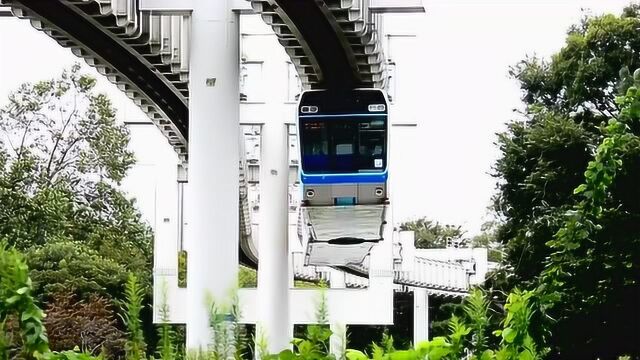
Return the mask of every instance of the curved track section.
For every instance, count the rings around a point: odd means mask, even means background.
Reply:
[[[381,22],[379,16],[369,11],[369,0],[319,0],[311,1],[289,0],[250,0],[254,11],[261,14],[263,20],[272,27],[278,38],[297,70],[304,88],[352,88],[361,87],[386,88],[387,80],[380,30]]]
[[[138,11],[136,0],[45,0],[1,0],[3,4],[10,5],[14,15],[31,21],[32,26],[42,31],[94,67],[131,98],[161,130],[180,157],[181,161],[187,163],[188,117],[188,15],[153,15]]]
[[[139,11],[136,0],[0,0],[2,4],[10,5],[13,15],[30,21],[33,27],[43,32],[84,60],[113,83],[139,106],[163,133],[178,155],[182,163],[186,165],[188,161],[188,106],[189,50],[188,43],[190,15],[162,15]],[[252,237],[250,214],[247,196],[246,166],[245,159],[241,155],[239,184],[240,228],[241,240],[240,259],[243,264],[257,269],[257,254]]]

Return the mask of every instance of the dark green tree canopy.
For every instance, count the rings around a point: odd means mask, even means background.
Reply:
[[[569,29],[565,46],[548,61],[534,57],[527,58],[511,69],[511,74],[519,80],[524,93],[523,99],[529,106],[539,106],[567,114],[571,113],[576,120],[589,122],[597,127],[602,119],[615,115],[619,110],[614,98],[619,92],[618,82],[621,69],[637,69],[640,65],[640,37],[638,33],[640,25],[640,6],[633,5],[626,8],[621,17],[610,14],[596,17],[587,17],[579,24]]]
[[[506,259],[514,272],[510,285],[532,286],[552,254],[547,244],[562,225],[565,213],[572,210],[578,200],[572,192],[585,178],[584,172],[602,140],[607,119],[619,117],[620,109],[615,98],[633,83],[629,69],[640,69],[640,14],[638,6],[631,6],[620,16],[608,15],[587,18],[569,30],[565,47],[549,61],[530,57],[513,68],[512,73],[521,84],[526,110],[521,118],[508,124],[508,129],[497,137],[501,155],[495,166],[495,175],[499,178],[495,209],[504,221],[496,237],[506,245]],[[601,220],[601,227],[581,246],[572,268],[575,272],[571,278],[573,303],[558,312],[560,317],[553,327],[554,357],[567,359],[604,357],[614,355],[606,349],[640,355],[640,349],[631,335],[638,318],[640,257],[640,145],[632,142],[624,150],[622,169],[608,191],[606,201],[607,212]],[[632,134],[640,135],[640,121],[626,121]],[[581,301],[590,298],[598,301]]]

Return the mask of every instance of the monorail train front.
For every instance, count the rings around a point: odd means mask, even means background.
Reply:
[[[301,181],[303,185],[303,211],[308,230],[307,263],[315,265],[342,265],[362,263],[372,246],[383,239],[386,206],[389,201],[387,192],[389,127],[387,101],[383,92],[377,89],[358,89],[340,92],[323,90],[306,91],[301,96],[298,108],[298,129],[301,157]]]

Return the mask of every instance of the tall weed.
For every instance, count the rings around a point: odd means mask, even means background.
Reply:
[[[121,305],[122,312],[121,317],[127,329],[127,341],[125,345],[126,360],[141,360],[146,358],[146,347],[140,314],[144,306],[143,303],[144,291],[137,278],[134,274],[130,274],[125,285],[125,302]]]

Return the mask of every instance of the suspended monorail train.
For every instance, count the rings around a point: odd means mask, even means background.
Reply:
[[[383,239],[386,209],[389,202],[387,190],[389,141],[388,103],[384,93],[377,89],[355,89],[346,91],[312,90],[301,93],[298,109],[298,127],[301,168],[300,176],[303,187],[302,211],[307,228],[307,265],[345,265],[362,263],[374,245]]]

